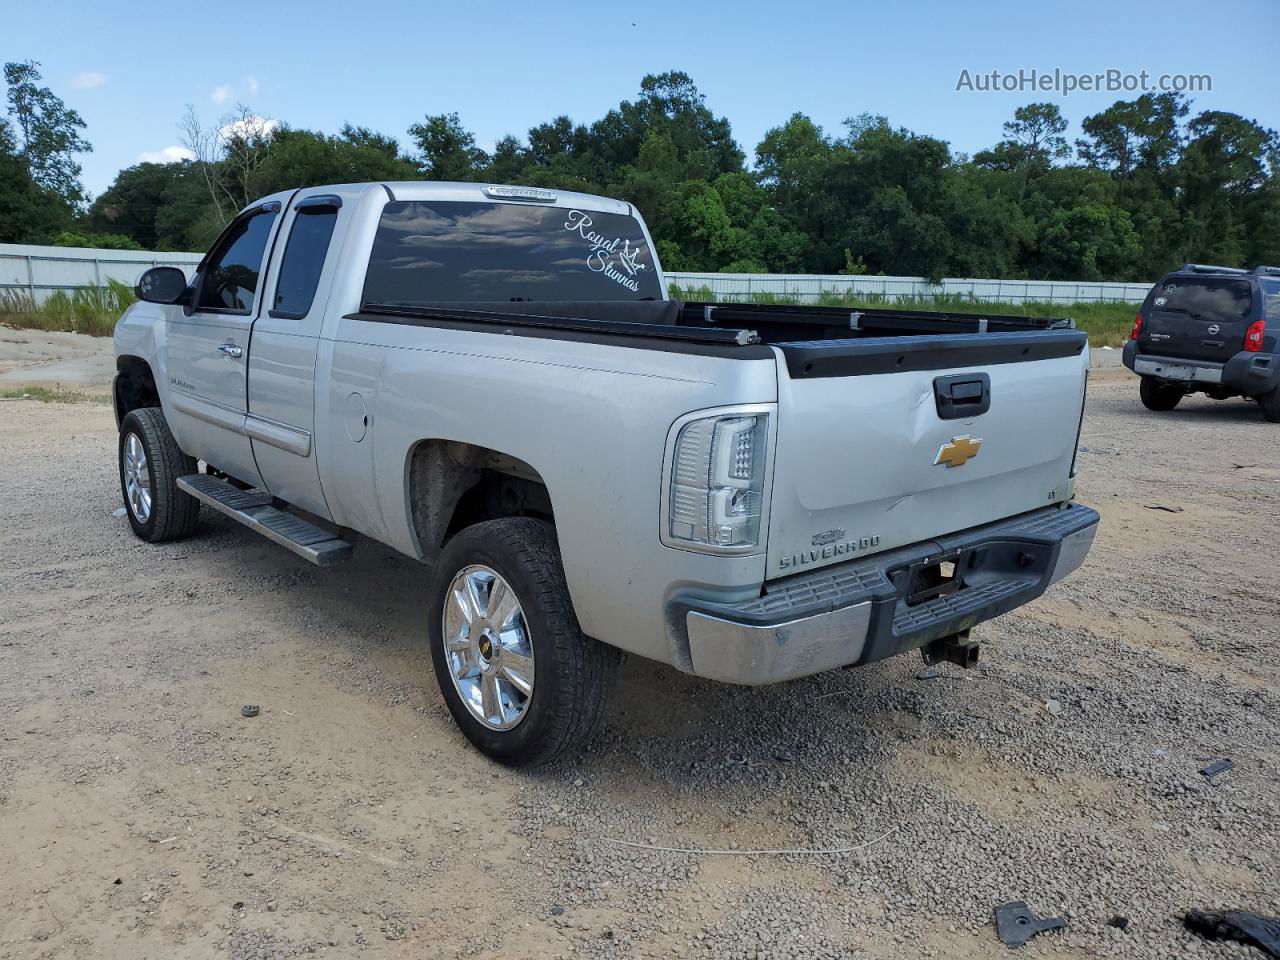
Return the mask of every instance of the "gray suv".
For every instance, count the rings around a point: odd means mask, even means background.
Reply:
[[[1147,409],[1170,411],[1187,395],[1199,391],[1214,399],[1244,398],[1257,401],[1267,421],[1280,422],[1280,357],[1277,353],[1280,336],[1280,267],[1260,266],[1251,271],[1228,267],[1188,264],[1164,277],[1151,290],[1137,315],[1123,354],[1123,364],[1141,376],[1140,396]]]

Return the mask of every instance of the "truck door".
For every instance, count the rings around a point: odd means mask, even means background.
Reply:
[[[242,481],[253,484],[262,482],[245,429],[247,369],[251,331],[258,308],[260,280],[269,247],[277,228],[281,203],[272,200],[244,212],[229,224],[197,271],[190,307],[170,312],[166,332],[165,359],[171,409],[165,411],[181,449]]]
[[[254,327],[249,361],[247,430],[264,485],[277,497],[331,520],[331,515],[320,485],[314,429],[315,371],[319,338],[337,259],[331,252],[335,235],[345,228],[342,191],[299,191],[285,214],[277,249],[283,249],[267,283],[271,298]]]

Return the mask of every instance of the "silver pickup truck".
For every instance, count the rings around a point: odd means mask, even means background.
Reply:
[[[1071,500],[1088,365],[1087,338],[1068,321],[886,310],[677,302],[671,299],[644,222],[628,202],[535,188],[421,182],[327,186],[276,193],[242,211],[189,278],[174,267],[148,270],[115,333],[120,480],[133,532],[150,543],[191,535],[204,504],[319,565],[345,560],[358,533],[426,563],[429,582],[426,636],[443,696],[462,730],[479,749],[507,763],[539,763],[582,744],[602,725],[618,649],[661,661],[691,674],[737,684],[769,684],[921,649],[927,660],[975,661],[971,626],[1032,600],[1085,559],[1099,516]]]

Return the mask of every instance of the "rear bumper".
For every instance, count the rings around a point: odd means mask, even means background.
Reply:
[[[1224,363],[1163,356],[1138,352],[1137,341],[1126,341],[1122,358],[1125,365],[1139,375],[1152,376],[1197,387],[1219,385],[1249,396],[1255,396],[1266,393],[1280,385],[1280,356],[1269,353],[1239,351]]]
[[[671,602],[668,622],[685,633],[693,674],[732,683],[762,685],[885,658],[957,633],[1031,601],[1082,564],[1093,542],[1099,515],[1087,506],[1049,507],[970,530],[767,584],[763,597],[730,605],[683,598]],[[955,557],[963,588],[913,606],[907,604],[911,566],[941,557]]]

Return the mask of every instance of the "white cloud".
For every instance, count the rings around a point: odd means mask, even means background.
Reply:
[[[194,152],[185,147],[174,144],[157,151],[148,151],[140,153],[135,160],[139,163],[155,163],[164,164],[176,162],[183,160],[191,160],[195,158]]]
[[[103,86],[107,81],[107,75],[96,71],[83,71],[76,74],[72,79],[72,84],[75,88],[82,89],[92,89]]]
[[[244,84],[248,94],[252,97],[256,97],[259,92],[259,82],[254,75],[249,75],[244,78]]]
[[[272,134],[280,125],[279,121],[254,115],[249,115],[224,126],[219,129],[220,136],[225,139],[241,135],[261,135],[266,136]]]
[[[221,105],[231,98],[233,91],[232,87],[228,85],[219,85],[214,88],[211,93],[211,100],[216,104]]]

